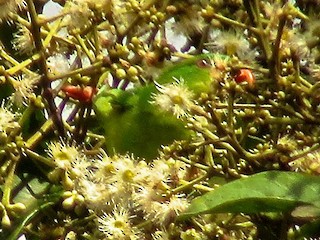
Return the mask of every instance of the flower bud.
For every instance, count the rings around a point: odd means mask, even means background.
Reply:
[[[26,208],[26,206],[22,203],[14,203],[16,204],[12,204],[7,207],[9,209],[15,213],[17,214],[25,212]]]
[[[123,69],[116,69],[116,74],[115,72],[116,76],[117,77],[120,79],[122,79],[126,77],[126,71]]]
[[[62,203],[62,207],[67,210],[71,210],[73,209],[75,205],[75,201],[73,200],[75,200],[73,195],[65,199]]]
[[[4,215],[2,217],[1,226],[4,228],[9,228],[11,225],[11,221],[9,217],[5,212]]]

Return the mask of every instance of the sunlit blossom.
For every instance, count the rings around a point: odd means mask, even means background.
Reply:
[[[117,206],[112,212],[112,214],[108,214],[106,213],[102,215],[102,216],[98,218],[99,228],[100,231],[105,234],[105,235],[108,239],[112,239],[116,240],[121,239],[127,240],[139,239],[139,235],[137,234],[138,230],[133,227],[130,219],[131,217],[129,214],[128,210],[120,206],[120,207]]]
[[[153,95],[153,99],[152,103],[159,106],[163,111],[170,111],[178,118],[182,117],[187,115],[190,109],[194,104],[192,100],[193,94],[184,84],[183,79],[177,80],[173,83],[163,85],[156,83],[156,87],[159,93]]]
[[[72,30],[76,28],[80,28],[86,25],[90,22],[90,18],[93,17],[93,13],[89,7],[88,3],[87,1],[77,0],[73,0],[71,1],[67,1],[66,5],[65,5],[63,10],[66,14],[66,15],[63,19],[63,25],[64,25],[70,30]]]
[[[173,221],[178,215],[188,207],[188,202],[186,198],[182,196],[183,197],[181,197],[174,195],[167,201],[163,202],[154,202],[154,214],[155,215],[151,214],[152,219],[158,223],[159,224],[165,226],[169,223]]]
[[[303,155],[297,159],[293,161],[289,162],[289,164],[288,164],[291,168],[292,170],[301,172],[305,172],[311,174],[319,175],[320,173],[320,151],[314,151]]]
[[[232,55],[236,55],[241,58],[251,53],[250,46],[249,42],[248,41],[245,37],[243,33],[232,31],[221,31],[215,36],[213,36],[213,41],[209,44],[212,45],[215,50],[217,50],[222,53],[226,54],[230,56]]]
[[[108,185],[105,184],[100,182],[94,182],[89,180],[85,178],[81,178],[80,177],[79,182],[76,186],[76,190],[81,193],[84,197],[84,201],[87,207],[92,210],[98,211],[104,210],[109,207],[112,199],[112,195],[113,193],[109,191]]]
[[[1,104],[0,113],[0,132],[4,132],[7,133],[14,129],[19,128],[19,124],[17,121],[17,114],[12,112],[7,108],[4,105],[4,103]]]
[[[70,69],[70,64],[68,60],[65,55],[58,53],[59,54],[54,54],[47,59],[47,64],[49,72],[53,75],[57,75],[67,73]]]
[[[65,170],[67,170],[71,169],[73,161],[81,156],[82,154],[78,147],[73,143],[69,144],[62,140],[60,141],[55,141],[50,143],[47,150],[48,154],[54,161],[58,168]]]
[[[33,38],[31,33],[29,29],[25,26],[21,24],[17,24],[18,31],[13,35],[13,41],[12,39],[13,47],[14,49],[21,53],[24,53],[29,54],[33,51],[35,47]]]
[[[140,210],[144,212],[145,216],[145,218],[148,218],[151,214],[153,217],[154,213],[154,203],[160,201],[162,198],[163,191],[162,191],[158,188],[151,186],[141,186],[140,189],[133,194],[132,197],[133,198],[135,207]]]
[[[155,231],[152,235],[152,239],[155,240],[170,240],[170,235],[167,231],[161,230],[157,230],[159,231]]]
[[[15,91],[12,95],[12,99],[14,103],[15,103],[19,106],[28,104],[28,100],[33,96],[34,90],[39,79],[39,76],[36,75],[32,76],[23,74],[18,77],[14,80],[12,82],[13,88],[14,86]]]

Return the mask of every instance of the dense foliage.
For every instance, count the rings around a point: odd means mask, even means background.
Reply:
[[[195,0],[62,0],[58,1],[0,0],[0,99],[0,195],[1,239],[183,239],[311,239],[319,237],[320,213],[319,189],[320,185],[320,83],[320,30],[320,5],[319,1]],[[57,14],[42,10],[50,4],[56,4]]]

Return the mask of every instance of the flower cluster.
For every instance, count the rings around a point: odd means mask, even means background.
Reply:
[[[140,219],[151,222],[155,228],[164,229],[188,206],[188,202],[184,195],[171,193],[187,176],[187,166],[185,163],[171,159],[167,160],[161,159],[156,160],[149,164],[143,161],[138,161],[132,157],[117,155],[110,157],[105,155],[92,161],[89,167],[85,167],[86,171],[82,171],[82,174],[78,178],[75,190],[84,197],[84,202],[86,206],[98,216],[97,221],[100,231],[109,239],[137,239],[145,234],[134,225]]]

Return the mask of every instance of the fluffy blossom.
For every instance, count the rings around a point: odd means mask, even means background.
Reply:
[[[21,52],[22,53],[27,53],[27,54],[31,53],[34,49],[34,41],[31,33],[29,29],[25,26],[21,24],[17,24],[18,31],[14,34],[12,42],[13,44],[13,48],[16,50]]]
[[[70,69],[70,65],[65,55],[61,54],[54,54],[47,59],[47,64],[49,71],[52,75],[57,75],[67,73]]]
[[[181,78],[180,80],[176,79],[176,82],[169,84],[163,85],[156,83],[156,87],[159,93],[153,95],[153,99],[152,103],[159,106],[162,110],[171,112],[178,118],[187,115],[190,109],[194,104],[192,100],[193,94],[185,85],[184,87],[184,82]]]
[[[87,1],[78,0],[75,0],[71,1],[67,1],[66,5],[64,7],[64,12],[68,14],[63,18],[63,24],[69,29],[80,28],[86,25],[90,22],[90,19],[93,15],[93,13],[89,7]]]
[[[252,54],[253,53],[250,49],[250,45],[246,38],[243,35],[243,33],[241,33],[233,31],[221,31],[215,36],[213,36],[213,42],[209,44],[212,45],[215,51],[216,50],[217,50],[222,53],[226,54],[230,56],[233,55],[237,55],[240,59],[249,57],[248,56],[248,54]]]
[[[67,170],[71,169],[73,161],[82,156],[81,152],[75,144],[70,144],[70,145],[63,141],[54,141],[56,142],[51,142],[49,146],[47,151],[49,156],[53,159],[58,168],[65,170]]]
[[[15,91],[12,96],[12,98],[13,102],[17,104],[19,106],[23,104],[28,104],[28,100],[33,96],[35,85],[39,79],[39,76],[35,76],[23,75],[19,76],[19,77],[12,81],[12,84],[15,90]]]
[[[84,196],[85,200],[84,200],[87,207],[92,210],[99,211],[106,209],[109,206],[113,196],[112,197],[113,193],[109,190],[107,185],[103,183],[101,183],[93,182],[84,178],[80,178],[82,179],[79,179],[79,183],[76,187],[77,192],[78,191]]]
[[[154,210],[153,214],[150,214],[151,219],[156,221],[159,225],[165,226],[171,222],[178,216],[180,212],[184,211],[188,206],[188,202],[186,198],[173,195],[168,201],[162,202],[154,202],[154,206],[153,210]]]
[[[0,132],[4,132],[7,133],[13,129],[14,129],[20,126],[16,120],[17,116],[18,115],[5,108],[3,103],[1,104],[0,113]]]
[[[310,174],[319,175],[320,173],[320,151],[315,151],[310,153],[309,153],[295,160],[290,162],[289,165],[290,166],[292,170],[296,171],[305,172]]]
[[[139,237],[137,233],[137,230],[133,227],[131,222],[129,213],[125,208],[121,207],[116,207],[112,212],[112,214],[105,214],[98,218],[99,228],[100,231],[104,233],[108,240],[109,239],[125,239],[123,240],[129,239],[127,240],[139,239]]]

